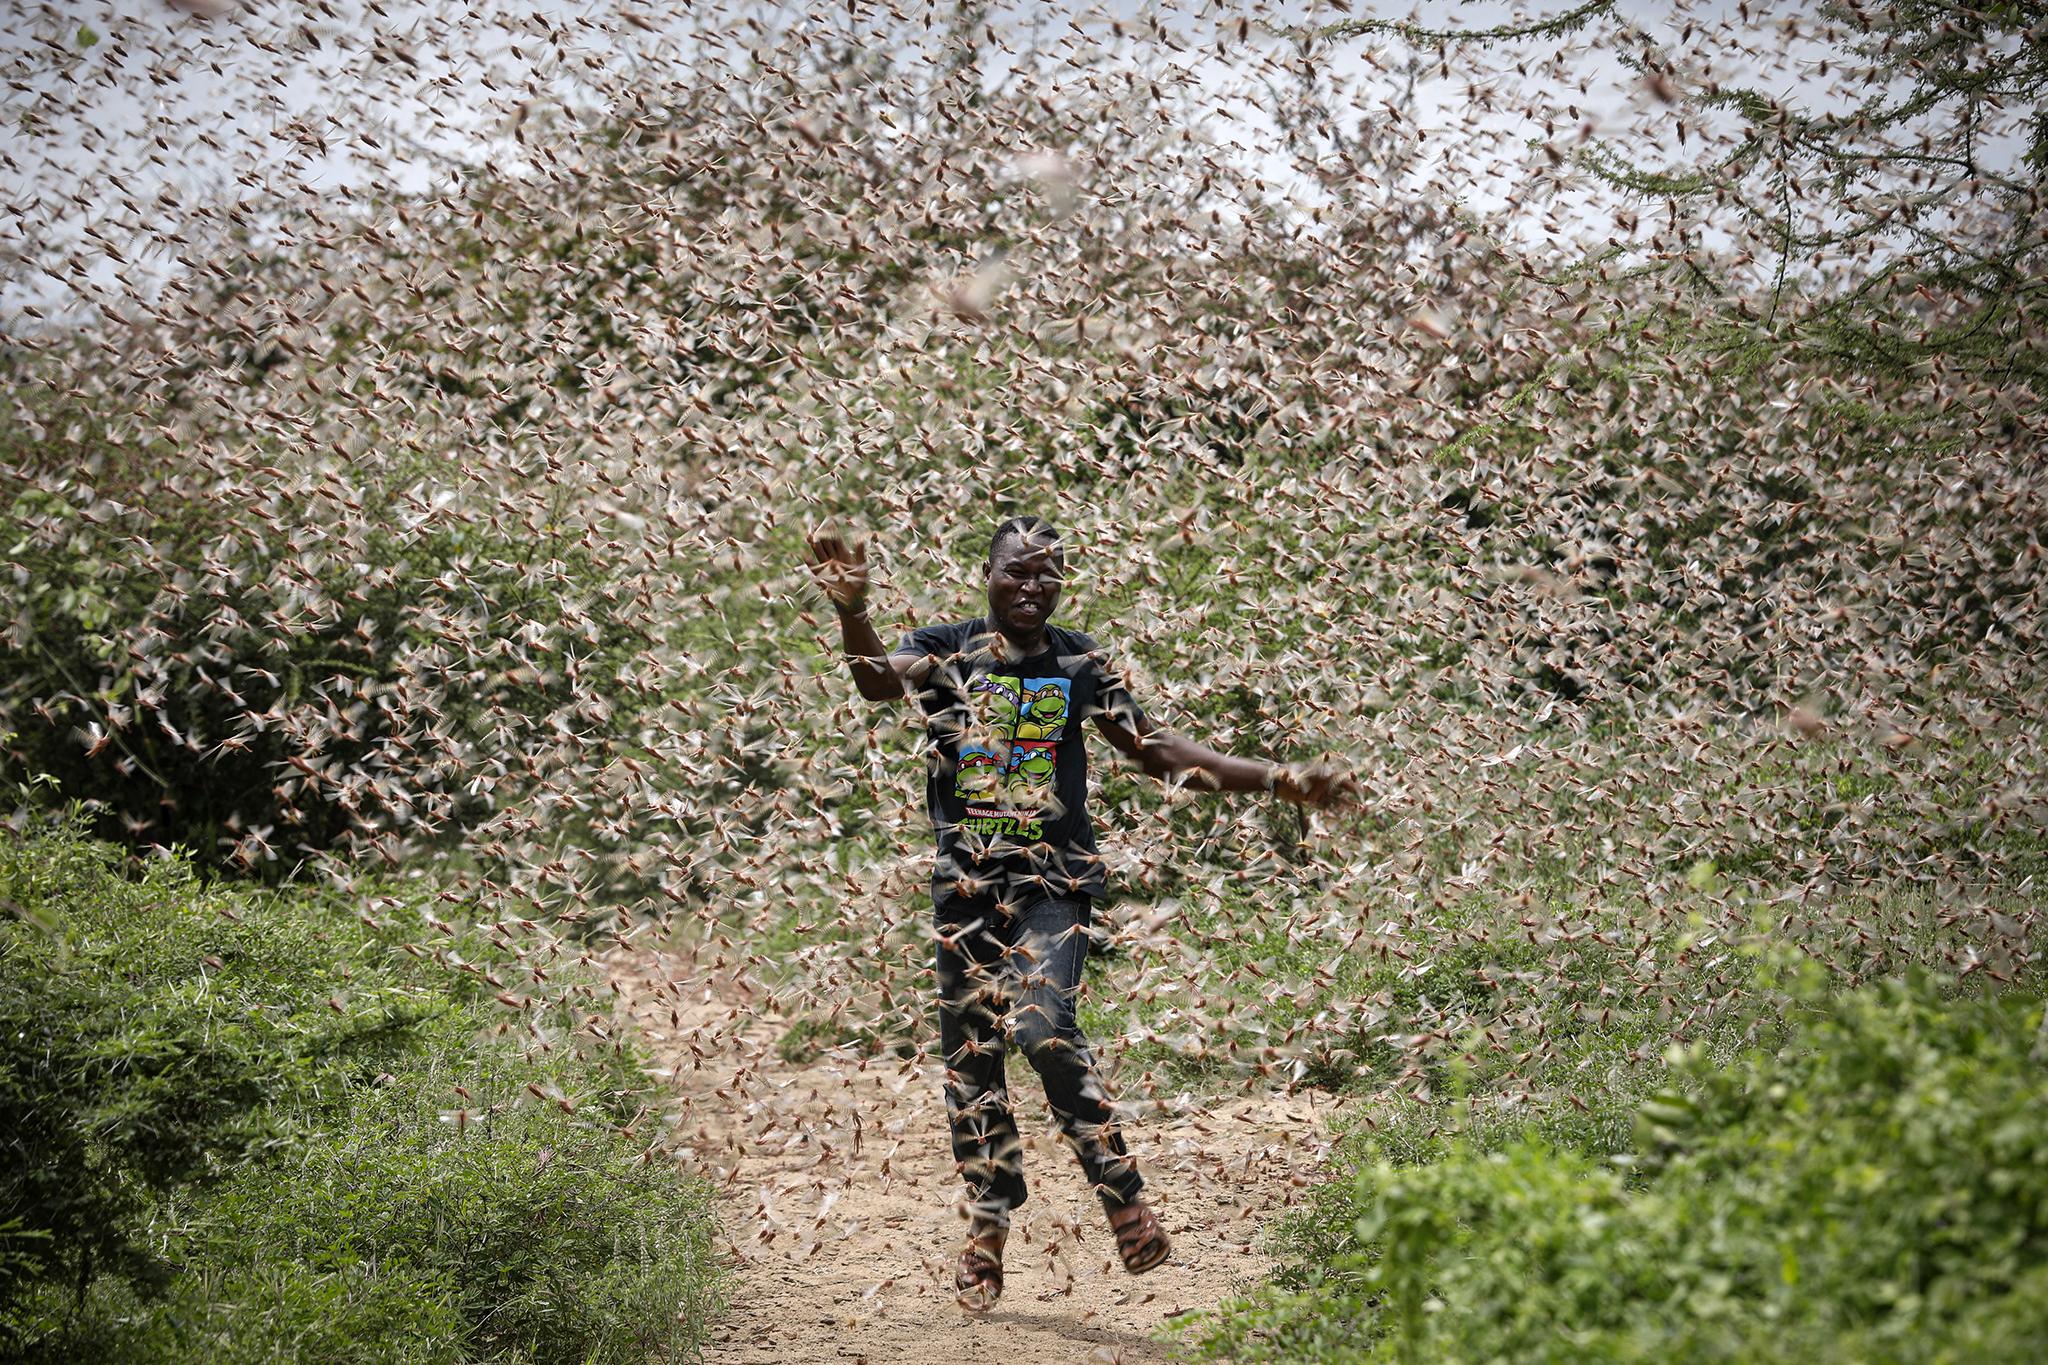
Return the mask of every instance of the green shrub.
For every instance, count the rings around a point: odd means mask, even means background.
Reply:
[[[652,637],[615,607],[617,588],[562,524],[487,522],[445,500],[426,508],[413,494],[435,461],[393,462],[343,495],[365,520],[358,526],[283,521],[265,505],[299,498],[280,469],[262,495],[227,499],[191,451],[113,445],[106,415],[48,394],[30,375],[15,375],[17,400],[40,409],[42,436],[0,435],[0,502],[9,526],[0,557],[13,579],[0,610],[0,781],[53,777],[66,797],[88,803],[99,835],[122,842],[182,847],[201,862],[277,879],[324,851],[357,839],[434,845],[488,818],[513,789],[502,771],[481,782],[459,762],[475,745],[539,755],[558,725],[587,730],[641,699],[620,671]],[[483,631],[467,650],[450,647],[459,627]]]
[[[237,1157],[275,1128],[271,1099],[290,1090],[318,1056],[346,1049],[343,1020],[288,1016],[260,997],[259,980],[311,994],[329,979],[335,964],[306,924],[269,917],[234,923],[232,901],[205,893],[178,863],[159,863],[139,882],[120,878],[111,849],[54,836],[7,846],[0,854],[0,893],[10,914],[0,922],[0,1119],[6,1174],[0,1177],[0,1218],[15,1229],[10,1241],[19,1256],[10,1278],[60,1277],[82,1286],[100,1272],[147,1280],[162,1276],[136,1239],[140,1221],[155,1199],[176,1186],[205,1178],[216,1161]]]
[[[1276,1285],[1212,1318],[1200,1329],[1206,1350],[1244,1360],[1971,1360],[2036,1358],[2048,1326],[2048,1129],[2040,1123],[2048,1081],[2037,1052],[2044,1022],[2041,998],[2017,991],[1957,997],[1928,978],[1879,984],[1828,1001],[1809,983],[1793,993],[1805,1008],[1783,1047],[1755,1049],[1726,1064],[1676,1053],[1671,1088],[1642,1106],[1635,1151],[1617,1162],[1529,1135],[1495,1152],[1460,1141],[1439,1161],[1402,1167],[1383,1160],[1362,1168],[1323,1205],[1325,1238]],[[1332,1208],[1349,1216],[1333,1237]]]
[[[28,1359],[631,1361],[693,1345],[716,1302],[705,1197],[661,1163],[640,1161],[648,1136],[625,1132],[647,1100],[635,1053],[585,1033],[511,1024],[491,979],[508,970],[486,932],[451,929],[446,948],[401,952],[420,909],[400,894],[381,897],[377,922],[304,890],[262,896],[205,888],[181,860],[155,860],[131,878],[114,848],[60,830],[0,847],[0,1144],[0,1338]],[[576,979],[574,963],[559,962],[549,977]]]
[[[422,1360],[639,1361],[689,1349],[713,1307],[702,1201],[663,1164],[635,1164],[621,1145],[545,1106],[508,1109],[459,1130],[437,1112],[453,1075],[430,1068],[363,1094],[346,1122],[294,1159],[287,1180],[273,1167],[251,1167],[213,1189],[173,1202],[158,1222],[168,1246],[191,1268],[181,1293],[152,1316],[158,1353],[197,1360],[381,1361],[408,1350]],[[518,1093],[516,1075],[462,1077],[466,1088]]]

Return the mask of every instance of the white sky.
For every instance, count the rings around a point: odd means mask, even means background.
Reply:
[[[242,216],[273,214],[307,199],[330,203],[370,175],[413,191],[428,186],[435,152],[470,160],[487,154],[515,99],[505,90],[530,86],[539,105],[574,102],[585,70],[636,60],[678,62],[700,48],[703,23],[686,7],[593,0],[455,3],[435,0],[52,0],[0,12],[0,330],[83,319],[173,272],[186,228],[226,205]],[[1455,58],[1452,79],[1422,79],[1414,90],[1426,161],[1405,192],[1444,195],[1486,214],[1515,205],[1513,232],[1527,241],[1595,236],[1612,225],[1617,203],[1604,191],[1559,189],[1531,138],[1571,148],[1587,133],[1624,140],[1645,159],[1680,152],[1672,119],[1586,30],[1564,43],[1571,80],[1548,79],[1536,68],[1559,44],[1542,40],[1496,46],[1484,56],[1504,74],[1471,87]],[[1268,113],[1272,77],[1259,60],[1287,45],[1256,28],[1239,39],[1234,21],[1247,7],[1192,1],[1175,9],[1135,0],[1081,7],[1011,1],[994,7],[990,26],[1009,49],[1051,51],[1071,32],[1120,61],[1180,68],[1212,112],[1206,127],[1284,194],[1312,200],[1317,192],[1295,174]],[[1366,118],[1405,84],[1389,70],[1407,49],[1388,37],[1359,37],[1326,47],[1327,78],[1361,97]],[[1570,9],[1571,0],[1535,5],[1428,3],[1406,9],[1358,2],[1349,13],[1476,28]],[[1680,10],[1667,3],[1624,4],[1626,18],[1673,42],[1688,14],[1704,22],[1734,17],[1734,6],[1717,1]],[[725,6],[719,26],[750,13],[765,25],[846,24],[844,3]],[[1811,105],[1826,94],[1811,72],[1819,54],[1792,48],[1798,60],[1765,78],[1768,88]],[[1296,0],[1262,11],[1275,22],[1346,17],[1326,0]],[[1115,37],[1113,23],[1135,36],[1158,13],[1186,51]],[[1724,42],[1713,57],[1727,75],[1756,79],[1758,66]],[[566,45],[542,36],[536,18],[571,27]],[[1012,59],[993,53],[983,77],[1000,82]],[[1340,121],[1353,133],[1362,112],[1340,104]],[[1784,42],[1761,18],[1754,26],[1776,51]]]

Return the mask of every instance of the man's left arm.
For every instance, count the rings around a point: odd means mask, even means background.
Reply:
[[[1189,785],[1202,790],[1229,792],[1272,792],[1283,800],[1323,808],[1348,798],[1354,793],[1354,781],[1336,769],[1325,765],[1292,765],[1234,756],[1161,728],[1141,713],[1120,717],[1106,710],[1094,717],[1098,729],[1112,746],[1135,761],[1143,771],[1164,781],[1184,774]]]

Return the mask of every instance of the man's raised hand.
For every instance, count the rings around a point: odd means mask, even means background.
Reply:
[[[834,531],[820,531],[805,534],[809,552],[807,561],[818,584],[835,606],[842,609],[856,609],[864,605],[870,582],[865,542],[857,540],[850,542]]]

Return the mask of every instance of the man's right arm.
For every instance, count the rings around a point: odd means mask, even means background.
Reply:
[[[914,674],[920,678],[929,661],[927,656],[909,653],[890,654],[868,616],[864,602],[837,608],[844,650],[848,657],[858,692],[865,699],[878,702],[901,701],[907,697],[909,682]]]
[[[889,654],[867,614],[866,603],[869,575],[864,544],[857,540],[850,542],[830,531],[807,534],[810,568],[838,614],[844,650],[848,657],[858,692],[864,699],[881,702],[902,700],[909,695],[909,684],[922,680],[932,661],[920,653]]]

